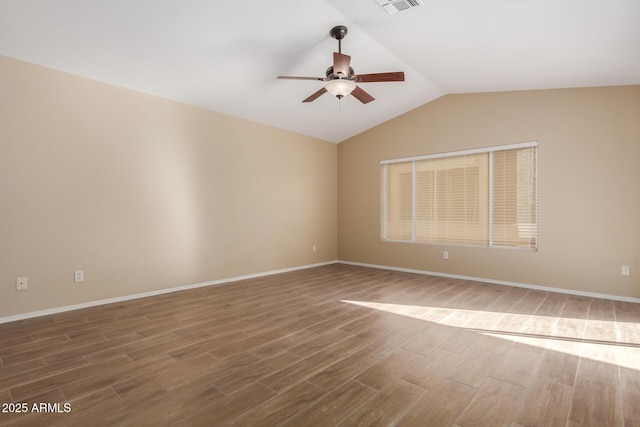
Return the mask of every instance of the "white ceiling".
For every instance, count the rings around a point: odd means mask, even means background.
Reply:
[[[245,0],[241,1],[195,0],[0,0],[0,54],[304,134],[336,143],[448,93],[640,84],[640,0],[423,0],[423,6],[389,15],[373,0]],[[406,82],[361,84],[377,100],[365,105],[348,96],[339,102],[327,93],[311,103],[300,102],[324,85],[318,81],[275,80],[278,75],[324,76],[338,43],[328,35],[331,28],[342,23],[350,30],[342,45],[342,52],[352,56],[352,67],[360,74],[404,70]]]

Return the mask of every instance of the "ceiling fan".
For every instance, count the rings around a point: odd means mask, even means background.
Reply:
[[[326,70],[326,77],[310,77],[278,76],[277,79],[308,80],[315,80],[327,82],[324,87],[314,93],[301,102],[310,102],[327,92],[340,99],[347,95],[351,94],[362,103],[366,104],[376,99],[356,84],[358,83],[404,81],[404,72],[392,72],[368,74],[355,74],[354,70],[350,66],[351,57],[341,53],[341,41],[347,34],[347,26],[340,25],[331,29],[330,34],[332,38],[338,40],[338,52],[333,52],[333,65]]]

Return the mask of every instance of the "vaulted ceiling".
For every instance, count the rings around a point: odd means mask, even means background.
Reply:
[[[640,84],[640,0],[422,0],[423,5],[390,15],[374,0],[249,0],[237,1],[187,0],[0,0],[0,54],[273,126],[336,143],[446,94],[457,93]],[[361,86],[377,99],[365,106],[349,95],[340,101],[327,93],[311,103],[300,102],[323,86],[323,81],[276,80],[277,75],[323,76],[338,46],[328,33],[335,25],[346,25],[349,33],[342,43],[342,52],[352,57],[351,64],[357,74],[404,70],[406,82],[365,83]]]

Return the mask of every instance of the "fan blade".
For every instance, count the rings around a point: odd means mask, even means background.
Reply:
[[[327,90],[324,87],[322,88],[305,99],[301,102],[311,102],[318,98],[320,96],[324,94]]]
[[[344,77],[348,76],[349,72],[350,63],[351,57],[340,53],[334,52],[333,55],[334,62],[333,69],[333,74],[338,75],[341,73]]]
[[[375,82],[383,82],[400,81],[404,81],[404,72],[386,72],[388,73],[383,73],[363,74],[354,76],[354,80],[360,83]]]
[[[364,104],[366,104],[376,99],[357,85],[356,87],[351,93],[354,97]]]
[[[325,78],[321,77],[306,77],[288,76],[278,76],[277,79],[283,79],[302,80],[310,80],[321,81],[325,81],[327,80],[326,76]]]

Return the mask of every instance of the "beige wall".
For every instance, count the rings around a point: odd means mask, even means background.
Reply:
[[[7,58],[0,57],[0,270],[0,317],[238,276],[335,260],[337,255],[337,145]],[[28,276],[28,291],[15,291],[15,278]],[[74,270],[84,270],[85,282],[73,283]],[[319,251],[312,253],[314,243]]]
[[[337,145],[14,60],[0,56],[0,317],[333,260],[343,260],[640,298],[640,86],[460,95],[448,95]],[[527,141],[539,141],[540,199],[540,250],[536,253],[491,249],[390,243],[380,242],[380,187],[379,160]],[[29,290],[15,292],[15,277],[28,276]],[[85,270],[85,282],[73,283],[74,270]],[[631,265],[631,277],[620,276],[621,264]],[[450,260],[442,260],[441,251],[449,250]]]
[[[338,154],[339,192],[338,200],[339,260],[422,270],[534,285],[636,298],[640,297],[640,86],[453,95],[443,97],[339,144]],[[539,141],[539,252],[523,252],[510,250],[381,242],[380,237],[380,160],[522,142]],[[623,264],[631,266],[631,277],[622,277],[620,270]],[[449,251],[449,260],[442,260],[442,250]]]

